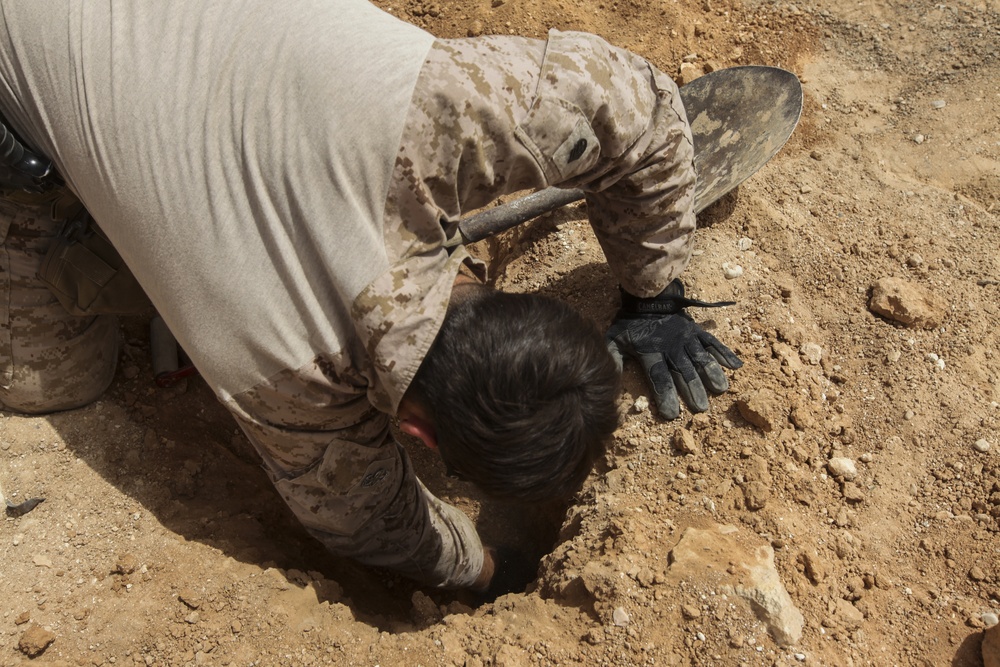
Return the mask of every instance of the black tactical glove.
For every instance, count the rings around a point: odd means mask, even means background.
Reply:
[[[708,303],[685,298],[683,284],[675,278],[656,298],[637,298],[621,290],[622,305],[607,334],[609,350],[621,369],[624,354],[640,361],[652,387],[659,414],[666,419],[676,419],[680,412],[678,393],[692,412],[703,412],[709,409],[707,390],[720,395],[728,389],[728,380],[721,366],[738,369],[744,364],[731,350],[693,321],[683,309],[687,306],[716,307],[735,304],[731,302]]]

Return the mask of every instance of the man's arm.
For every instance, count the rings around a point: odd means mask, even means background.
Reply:
[[[332,552],[371,566],[385,567],[430,585],[457,588],[473,586],[483,569],[483,552],[476,530],[467,516],[433,496],[416,477],[405,450],[391,438],[388,415],[374,409],[364,395],[363,386],[344,357],[324,357],[300,369],[286,371],[226,403],[258,452],[279,493],[305,527]]]

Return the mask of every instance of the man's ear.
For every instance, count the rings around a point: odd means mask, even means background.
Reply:
[[[403,432],[420,439],[429,448],[433,450],[438,450],[437,443],[436,432],[433,424],[419,417],[411,416],[400,420],[399,427]]]
[[[400,430],[419,439],[429,448],[436,451],[438,448],[437,444],[436,429],[432,420],[420,404],[404,398],[400,405],[397,413]]]

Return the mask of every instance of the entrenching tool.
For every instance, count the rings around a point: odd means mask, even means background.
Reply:
[[[694,165],[697,177],[695,211],[699,213],[751,176],[767,163],[787,141],[798,123],[802,107],[802,87],[796,75],[780,68],[765,66],[739,66],[709,73],[680,88],[694,142]],[[585,193],[579,190],[550,187],[533,194],[471,216],[461,221],[454,243],[471,243],[488,237],[585,197]]]

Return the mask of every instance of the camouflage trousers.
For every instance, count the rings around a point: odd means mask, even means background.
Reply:
[[[440,40],[432,47],[417,82],[403,132],[385,208],[386,237],[407,236],[389,228],[442,225],[451,233],[463,212],[482,206],[501,194],[557,183],[587,189],[589,214],[615,272],[635,294],[658,293],[683,267],[689,255],[694,185],[692,141],[674,82],[643,60],[587,35],[563,33],[548,42],[512,37]],[[339,355],[322,355],[303,368],[287,371],[230,401],[230,407],[264,459],[279,492],[307,528],[331,550],[369,564],[387,567],[437,586],[466,587],[476,579],[483,562],[482,547],[473,524],[464,514],[434,497],[415,476],[404,450],[390,438],[388,416],[366,401],[362,367],[356,362],[365,353],[348,345]],[[404,366],[408,350],[397,350],[398,360]],[[391,320],[391,303],[380,312]]]
[[[32,414],[45,413],[79,407],[97,399],[111,382],[116,368],[119,334],[117,318],[109,315],[78,317],[70,315],[37,277],[45,253],[62,224],[53,221],[52,206],[63,194],[57,190],[43,194],[9,191],[0,191],[0,339],[0,406],[6,410]]]

